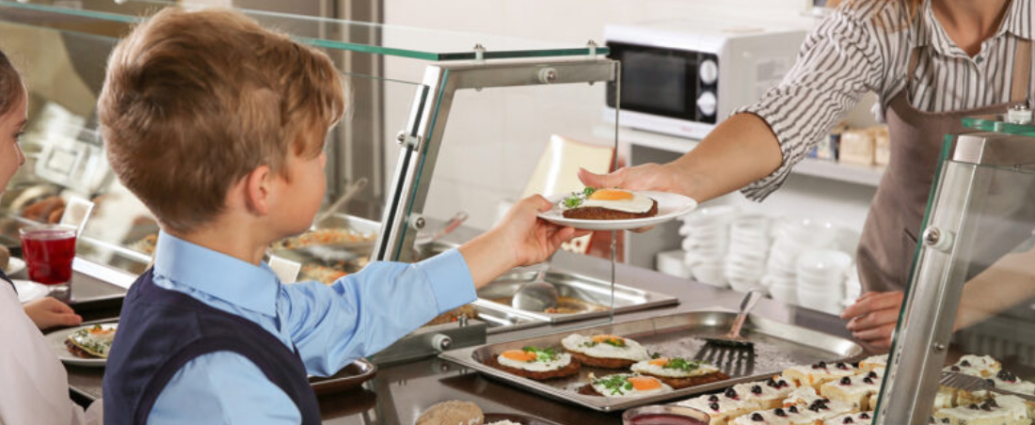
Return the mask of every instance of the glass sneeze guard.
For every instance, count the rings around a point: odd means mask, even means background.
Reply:
[[[436,30],[251,10],[240,10],[265,26],[288,33],[304,43],[323,48],[409,58],[430,61],[483,60],[607,55],[607,46],[581,45],[568,45],[543,41],[493,35]],[[127,26],[164,7],[200,8],[205,6],[186,3],[152,0],[130,0],[122,2],[107,0],[84,0],[70,4],[35,1],[21,2],[8,0],[0,0],[0,19],[10,21],[26,20],[38,25],[82,31],[103,31],[105,35],[117,35],[126,31],[126,26],[112,32],[111,28],[97,29],[81,23],[95,21],[123,24]],[[42,13],[48,14],[47,19],[40,18]],[[481,51],[475,47],[480,46],[485,50]]]
[[[996,116],[967,118],[963,124],[980,132],[948,137],[924,221],[925,225],[891,352],[886,378],[881,392],[876,424],[958,423],[976,410],[993,422],[998,418],[1009,424],[1010,415],[1032,419],[1026,407],[1035,397],[1035,284],[1035,174],[1035,126],[1011,124]],[[1018,393],[999,393],[968,385],[985,385],[989,382],[997,389]],[[977,378],[964,385],[966,376]]]

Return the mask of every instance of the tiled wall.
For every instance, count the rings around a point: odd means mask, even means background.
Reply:
[[[470,223],[485,228],[492,224],[500,201],[517,197],[524,187],[552,132],[587,141],[609,143],[599,130],[602,124],[603,86],[560,89],[525,88],[465,93],[459,96],[450,119],[443,151],[427,211],[433,216],[448,217],[461,208],[471,213]],[[741,23],[778,19],[781,24],[808,27],[816,20],[804,13],[805,0],[437,0],[385,0],[385,20],[389,24],[550,40],[580,45],[591,39],[601,42],[605,24],[688,17],[705,17]],[[762,207],[775,214],[810,216],[820,215],[856,228],[861,228],[873,189],[804,178],[796,178]],[[409,87],[395,85],[388,90],[386,108],[390,129],[402,128],[413,94]],[[419,82],[422,65],[410,60],[387,59],[386,68],[390,76]],[[394,168],[395,154],[387,155],[390,168]],[[729,202],[745,203],[735,195]]]

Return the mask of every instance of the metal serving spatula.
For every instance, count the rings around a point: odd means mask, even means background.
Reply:
[[[752,290],[746,294],[741,304],[739,313],[729,333],[723,337],[719,337],[705,338],[707,344],[739,349],[753,349],[753,343],[744,339],[740,334],[747,316],[763,295],[759,292]]]
[[[984,391],[990,391],[1005,395],[1010,395],[1019,397],[1029,401],[1035,401],[1035,395],[1020,393],[998,388],[994,384],[991,380],[964,374],[952,372],[944,372],[939,383],[940,385],[969,392]]]

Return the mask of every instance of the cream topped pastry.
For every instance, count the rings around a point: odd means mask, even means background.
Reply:
[[[876,371],[871,371],[864,374],[851,377],[843,377],[837,380],[826,383],[821,388],[820,393],[825,397],[835,400],[851,403],[856,410],[870,410],[873,408],[870,404],[870,396],[878,392],[882,382],[880,375]]]
[[[888,355],[878,355],[869,357],[859,362],[859,368],[863,371],[868,372],[874,369],[879,368],[883,369],[887,367]]]
[[[989,356],[964,355],[954,364],[945,368],[945,371],[958,373],[985,378],[990,378],[997,374],[1001,369],[1001,364],[993,358]]]
[[[826,420],[821,423],[824,425],[868,425],[872,423],[873,417],[873,412],[860,412],[858,413],[852,413],[840,415]]]
[[[721,394],[717,394],[703,395],[677,403],[679,405],[696,409],[706,413],[711,417],[710,425],[724,425],[738,417],[752,411],[763,409],[758,400],[742,397],[731,388]]]
[[[1031,421],[1022,399],[1012,396],[1002,396],[989,399],[980,404],[971,404],[948,409],[937,410],[933,416],[938,424],[959,425],[1030,425]]]
[[[781,406],[784,399],[793,391],[797,388],[794,382],[782,377],[773,377],[765,381],[740,384],[734,386],[733,389],[735,393],[748,400],[756,400],[759,405],[766,409],[773,409]]]
[[[781,408],[780,410],[781,414],[777,414],[775,410],[767,410],[748,413],[735,419],[730,423],[734,425],[790,425],[793,423],[786,411]]]
[[[799,386],[809,386],[818,389],[827,382],[842,378],[842,377],[855,375],[858,371],[851,365],[844,362],[829,363],[823,362],[819,362],[815,364],[804,366],[797,366],[786,369],[783,373],[784,377],[795,382]]]

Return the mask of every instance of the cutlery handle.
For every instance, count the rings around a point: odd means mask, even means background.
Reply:
[[[740,311],[730,332],[729,337],[734,339],[739,338],[744,323],[749,312],[754,308],[761,296],[759,292],[752,290],[747,293],[742,302],[740,307]]]

